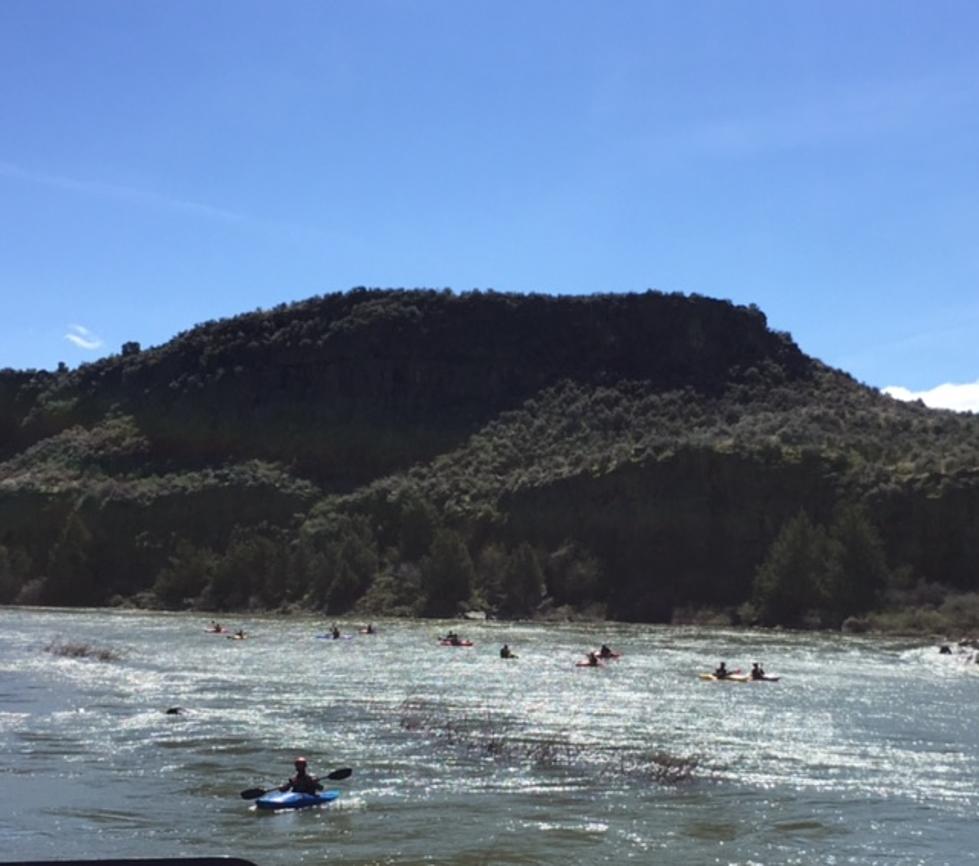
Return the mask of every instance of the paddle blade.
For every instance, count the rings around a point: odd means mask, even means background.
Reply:
[[[243,790],[240,794],[241,798],[248,800],[256,799],[266,793],[266,789],[260,788],[251,788]]]
[[[332,772],[325,777],[329,780],[338,780],[345,779],[351,776],[352,772],[352,768],[342,768]]]

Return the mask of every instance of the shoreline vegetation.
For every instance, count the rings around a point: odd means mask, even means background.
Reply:
[[[572,297],[361,288],[198,325],[158,348],[126,342],[120,354],[57,372],[0,370],[0,604],[90,606],[129,603],[140,607],[214,612],[307,610],[330,616],[454,617],[473,609],[499,619],[590,617],[620,621],[975,635],[979,624],[979,416],[896,401],[805,354],[787,333],[771,330],[761,309],[702,296],[658,293]]]
[[[722,609],[714,607],[676,609],[669,622],[648,624],[659,625],[802,631],[924,638],[946,643],[963,643],[979,648],[979,593],[956,593],[943,586],[922,584],[910,590],[893,594],[889,606],[868,612],[861,617],[849,617],[838,626],[824,626],[816,613],[809,622],[804,621],[793,626],[763,625],[750,605]],[[627,622],[608,618],[604,605],[596,604],[583,608],[545,604],[538,611],[514,618],[502,617],[480,610],[460,611],[457,616],[443,617],[460,621],[527,622],[541,624]],[[326,611],[294,605],[273,608],[214,609],[190,606],[182,608],[183,612],[205,615],[267,615],[276,616],[329,615]],[[150,593],[135,597],[117,597],[110,600],[109,607],[137,610],[161,611],[174,609],[161,606]],[[353,623],[372,620],[392,614],[358,606],[335,616],[337,620]],[[404,618],[418,618],[405,613]]]

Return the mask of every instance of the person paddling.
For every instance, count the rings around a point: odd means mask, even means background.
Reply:
[[[598,654],[601,659],[607,659],[611,658],[615,655],[607,644],[602,644]]]
[[[341,633],[337,625],[333,624],[331,631],[331,637],[335,640],[341,638]]]
[[[307,759],[304,757],[297,757],[294,763],[296,774],[277,790],[284,792],[291,790],[297,793],[306,794],[314,794],[323,789],[323,785],[320,783],[318,778],[308,774],[307,769]]]
[[[599,666],[599,659],[597,655],[594,651],[589,651],[587,654],[587,662],[588,666]]]
[[[761,668],[760,663],[755,662],[752,666],[751,673],[750,675],[752,680],[763,680],[765,677],[765,671]]]
[[[504,644],[500,651],[500,657],[504,659],[512,658],[512,653],[508,645],[509,644]]]
[[[722,660],[717,667],[714,672],[714,676],[719,679],[725,679],[730,675],[730,671],[726,667],[726,663]]]

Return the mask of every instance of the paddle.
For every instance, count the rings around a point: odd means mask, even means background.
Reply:
[[[240,792],[240,797],[247,800],[256,799],[264,795],[270,790],[275,790],[277,789],[249,788]],[[352,768],[342,768],[332,772],[323,778],[334,781],[345,779],[351,776],[352,772]]]

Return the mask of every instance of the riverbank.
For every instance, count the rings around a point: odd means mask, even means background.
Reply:
[[[849,617],[841,623],[827,623],[815,615],[792,631],[841,632],[852,634],[876,634],[893,637],[903,636],[932,640],[938,643],[956,643],[979,644],[979,593],[960,593],[939,584],[920,583],[913,588],[891,592],[879,609],[858,617]],[[759,629],[755,609],[749,603],[734,607],[709,606],[677,608],[669,621],[648,624]],[[329,619],[367,621],[381,617],[411,619],[417,616],[400,616],[395,612],[358,606],[346,611],[331,611],[294,604],[273,608],[255,606],[222,610],[190,604],[183,610],[209,615],[256,614],[285,616],[319,614]],[[542,606],[534,616],[522,618],[522,622],[566,624],[577,623],[585,624],[611,622],[605,605],[595,603],[582,608],[567,606]],[[148,592],[128,597],[118,596],[112,600],[112,607],[151,610],[173,609],[161,604],[153,594]],[[475,621],[500,619],[492,611],[470,610],[459,613],[459,618]],[[775,625],[774,631],[788,630]]]

